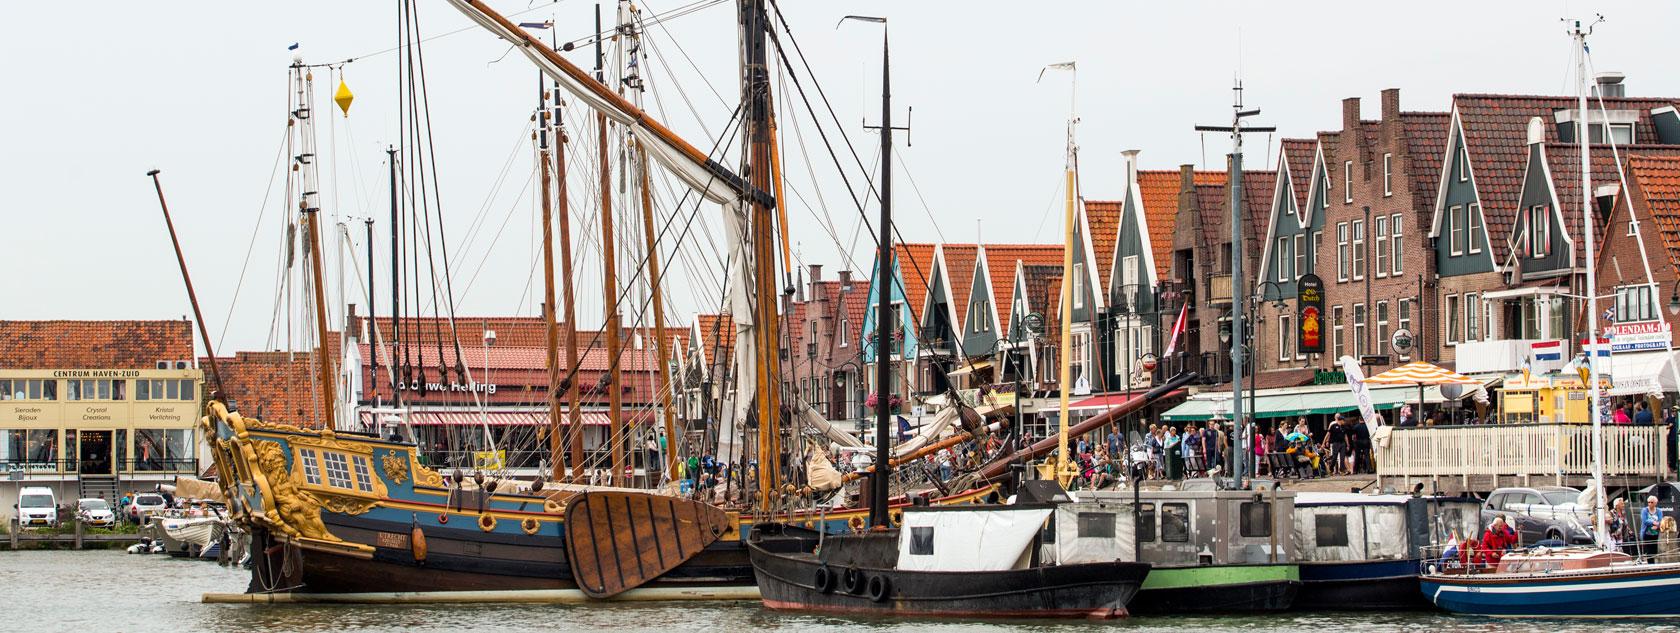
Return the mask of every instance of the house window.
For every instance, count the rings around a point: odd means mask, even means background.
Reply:
[[[1458,256],[1463,254],[1463,238],[1464,234],[1463,213],[1463,206],[1456,205],[1449,208],[1447,220],[1448,224],[1448,242],[1450,255]]]
[[[1483,221],[1479,204],[1471,203],[1466,209],[1468,224],[1468,253],[1478,253],[1482,252],[1485,236],[1483,228]]]
[[[1274,256],[1276,271],[1275,277],[1277,281],[1282,282],[1291,279],[1291,274],[1288,269],[1292,263],[1294,258],[1288,251],[1292,241],[1287,237],[1277,239]]]
[[[1299,279],[1309,270],[1309,266],[1305,248],[1305,234],[1296,234],[1293,239],[1294,244],[1293,251],[1295,258],[1294,279]]]
[[[1610,134],[1609,142],[1621,147],[1633,143],[1634,135],[1634,126],[1630,123],[1608,123]],[[1604,136],[1605,124],[1601,123],[1595,123],[1588,126],[1589,143],[1600,144],[1607,142]]]
[[[1338,359],[1346,353],[1346,349],[1344,337],[1344,312],[1343,307],[1338,305],[1332,308],[1332,332],[1333,354]]]
[[[1464,317],[1466,330],[1464,341],[1469,342],[1481,340],[1481,306],[1479,294],[1471,293],[1466,293],[1463,300],[1465,313]]]
[[[1362,303],[1356,303],[1353,307],[1353,333],[1354,339],[1353,346],[1355,350],[1354,356],[1359,357],[1368,353],[1366,337],[1367,327],[1367,314],[1366,305]]]
[[[1351,204],[1353,198],[1351,189],[1352,161],[1344,161],[1344,204]]]
[[[1631,219],[1627,222],[1626,236],[1632,237],[1637,235],[1637,225],[1635,220]]]
[[[1531,207],[1529,216],[1530,258],[1543,258],[1549,254],[1550,240],[1550,225],[1546,205],[1536,205]]]
[[[1278,361],[1287,361],[1293,356],[1293,352],[1295,340],[1292,315],[1280,315],[1278,322]]]
[[[1072,381],[1076,386],[1082,377],[1089,376],[1091,361],[1091,348],[1090,344],[1091,334],[1087,332],[1075,332],[1073,338],[1073,345],[1071,362],[1072,374]]]
[[[1385,153],[1383,156],[1383,183],[1384,197],[1392,196],[1392,153]]]
[[[1326,167],[1323,172],[1322,187],[1320,193],[1321,207],[1326,209],[1330,206],[1328,201],[1331,188],[1331,180]]]
[[[1385,300],[1376,302],[1375,306],[1376,312],[1376,345],[1378,349],[1389,340],[1390,335],[1389,302]]]
[[[1447,295],[1447,317],[1445,341],[1449,345],[1454,345],[1458,342],[1460,330],[1459,296],[1455,295]]]
[[[1653,299],[1651,285],[1637,285],[1620,287],[1616,289],[1617,296],[1615,305],[1617,322],[1634,322],[1655,320],[1658,314]]]
[[[1316,271],[1316,263],[1319,251],[1319,247],[1322,242],[1322,230],[1313,231],[1309,245],[1310,251],[1308,259],[1313,270]]]
[[[1239,534],[1243,537],[1253,538],[1270,536],[1272,531],[1272,512],[1271,503],[1263,501],[1242,502],[1239,507]]]
[[[1073,274],[1074,278],[1072,287],[1073,293],[1072,305],[1076,309],[1082,309],[1084,306],[1084,293],[1083,262],[1076,262],[1073,266]]]
[[[57,400],[57,381],[52,379],[0,379],[0,400]]]
[[[844,348],[849,346],[849,337],[852,331],[850,327],[849,318],[841,318],[841,330],[839,334],[839,346]]]
[[[1338,281],[1348,281],[1349,230],[1348,223],[1343,222],[1337,224],[1337,277]]]
[[[1387,216],[1379,216],[1374,221],[1376,259],[1375,264],[1375,275],[1380,278],[1387,275],[1390,267],[1389,262],[1389,237],[1388,233],[1389,221]]]
[[[1401,214],[1392,214],[1390,221],[1390,250],[1392,261],[1389,271],[1391,275],[1399,275],[1403,272],[1402,227]]]
[[[1466,182],[1469,180],[1468,173],[1468,157],[1465,148],[1461,145],[1458,149],[1457,153],[1458,163],[1458,180],[1461,182]]]
[[[1398,328],[1410,331],[1411,325],[1411,315],[1412,299],[1400,299],[1397,303]]]
[[[124,400],[127,380],[99,379],[66,380],[67,394],[67,399],[72,401],[89,400]],[[176,381],[167,381],[172,392],[171,399],[176,399],[174,394],[178,394]]]
[[[1352,270],[1354,279],[1364,279],[1366,272],[1365,265],[1366,261],[1365,244],[1366,240],[1365,225],[1363,220],[1356,220],[1352,223]]]

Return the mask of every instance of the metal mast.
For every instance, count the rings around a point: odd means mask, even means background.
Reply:
[[[299,58],[294,58],[292,72],[297,101],[292,116],[298,127],[300,152],[293,158],[302,177],[299,207],[307,227],[310,252],[311,275],[317,342],[316,356],[323,409],[323,424],[337,429],[338,422],[335,411],[336,389],[332,357],[326,348],[328,331],[323,281],[317,177],[312,106],[312,73]]]
[[[1589,388],[1593,436],[1592,444],[1593,480],[1598,489],[1594,514],[1595,538],[1601,546],[1608,546],[1606,519],[1606,493],[1603,480],[1603,443],[1599,365],[1595,355],[1598,347],[1596,261],[1590,166],[1590,151],[1587,100],[1588,85],[1586,59],[1587,51],[1586,38],[1596,23],[1583,27],[1581,20],[1575,20],[1570,34],[1576,43],[1577,67],[1578,107],[1576,125],[1576,139],[1580,149],[1581,204],[1582,222],[1585,238],[1587,312],[1586,313],[1588,349],[1585,356],[1589,369]],[[1606,127],[1605,136],[1610,136]]]
[[[1230,126],[1195,126],[1195,130],[1203,132],[1229,132],[1233,145],[1228,175],[1231,239],[1230,249],[1231,271],[1231,307],[1232,411],[1233,439],[1231,450],[1233,483],[1240,488],[1246,472],[1246,456],[1251,447],[1244,439],[1247,426],[1244,419],[1242,378],[1245,366],[1246,346],[1245,330],[1247,325],[1245,298],[1243,217],[1242,148],[1244,131],[1263,132],[1275,132],[1276,127],[1243,126],[1242,119],[1260,114],[1260,109],[1243,110],[1242,84],[1239,78],[1234,84],[1233,114]],[[1252,364],[1250,369],[1257,372],[1257,362]]]

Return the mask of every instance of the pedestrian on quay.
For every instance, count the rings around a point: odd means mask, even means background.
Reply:
[[[1634,424],[1640,426],[1650,426],[1654,425],[1654,417],[1648,406],[1643,400],[1636,404],[1633,419]]]
[[[1355,420],[1349,434],[1349,440],[1353,451],[1354,461],[1352,471],[1356,473],[1366,473],[1375,472],[1372,466],[1371,453],[1372,446],[1370,430],[1365,420],[1361,418]]]
[[[1320,444],[1321,451],[1329,457],[1331,475],[1341,475],[1351,472],[1352,456],[1351,446],[1349,442],[1346,423],[1342,414],[1337,414],[1326,428]]]
[[[1646,505],[1641,511],[1640,525],[1641,529],[1640,533],[1643,555],[1645,551],[1642,546],[1647,543],[1655,544],[1661,535],[1661,525],[1664,518],[1664,512],[1658,505],[1658,498],[1654,495],[1649,495],[1646,500]]]

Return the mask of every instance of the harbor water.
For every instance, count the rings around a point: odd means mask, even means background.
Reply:
[[[12,624],[25,616],[31,630],[152,632],[229,631],[596,631],[726,632],[768,630],[791,631],[915,631],[920,632],[1045,631],[1089,631],[1095,628],[1126,632],[1277,631],[1477,632],[1484,633],[1551,631],[1677,631],[1680,623],[1664,621],[1526,621],[1467,618],[1435,613],[1289,613],[1258,616],[1141,617],[1105,622],[970,621],[824,617],[773,613],[752,602],[621,603],[584,606],[556,605],[407,605],[385,606],[329,605],[213,605],[200,603],[202,593],[243,591],[248,572],[204,562],[127,554],[120,551],[0,551],[0,586],[13,610]]]

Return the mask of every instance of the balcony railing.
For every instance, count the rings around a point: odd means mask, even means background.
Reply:
[[[1524,361],[1532,354],[1532,344],[1542,341],[1525,339],[1507,339],[1503,340],[1475,341],[1457,343],[1456,357],[1457,361],[1455,371],[1464,374],[1515,371],[1522,369]]]
[[[84,470],[82,461],[77,459],[47,460],[0,460],[0,474],[21,473],[26,476],[41,475],[81,474],[99,476],[108,476],[159,473],[184,473],[193,474],[198,472],[198,460],[193,458],[143,459],[121,460],[99,464],[88,463]]]
[[[1232,278],[1230,274],[1217,274],[1209,276],[1207,282],[1208,286],[1204,296],[1208,299],[1209,303],[1230,303],[1232,294]]]
[[[1467,480],[1472,477],[1498,482],[1500,478],[1532,478],[1568,486],[1592,475],[1592,426],[1581,424],[1500,424],[1492,425],[1394,429],[1385,447],[1379,442],[1375,450],[1378,473],[1381,477],[1429,478],[1452,477]],[[1605,426],[1604,431],[1604,472],[1608,477],[1658,480],[1667,474],[1666,426]]]

